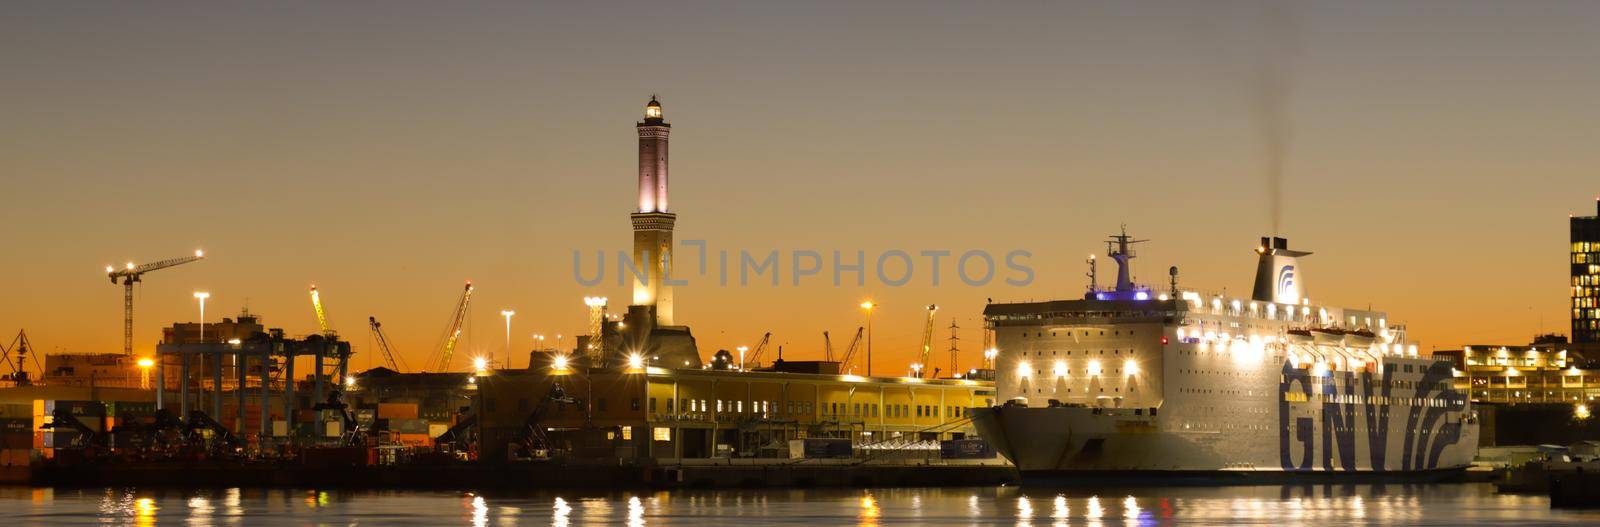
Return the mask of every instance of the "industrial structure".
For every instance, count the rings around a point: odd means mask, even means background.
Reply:
[[[635,363],[597,369],[550,361],[527,370],[496,371],[477,380],[481,399],[484,459],[511,459],[530,455],[517,449],[527,441],[529,429],[539,430],[558,450],[631,460],[649,459],[659,463],[682,459],[725,458],[789,458],[791,440],[834,438],[868,456],[874,451],[938,450],[939,441],[966,439],[975,435],[967,412],[969,408],[994,404],[992,383],[960,379],[870,378],[853,375],[804,373],[777,370],[756,372],[712,369],[670,369]],[[573,399],[541,412],[537,410],[554,385]]]

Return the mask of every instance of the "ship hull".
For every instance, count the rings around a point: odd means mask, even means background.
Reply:
[[[1322,443],[1318,429],[1294,438],[1275,433],[1280,426],[1239,427],[1234,430],[1185,430],[1175,424],[1184,420],[1182,415],[1170,416],[1147,409],[1112,409],[1081,407],[1030,407],[1012,405],[973,409],[973,421],[980,434],[1017,467],[1025,483],[1045,485],[1076,485],[1157,484],[1192,485],[1267,484],[1322,482],[1434,482],[1459,477],[1470,464],[1479,433],[1475,422],[1458,422],[1450,426],[1448,435],[1437,429],[1417,434],[1404,434],[1406,419],[1392,419],[1389,433],[1374,437],[1347,435],[1349,444]]]

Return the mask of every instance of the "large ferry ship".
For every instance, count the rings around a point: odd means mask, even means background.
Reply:
[[[1025,480],[1082,483],[1155,476],[1174,482],[1278,481],[1307,479],[1432,480],[1459,474],[1475,457],[1480,426],[1468,397],[1452,388],[1453,363],[1419,355],[1417,344],[1408,341],[1404,325],[1393,323],[1383,312],[1318,305],[1307,298],[1300,259],[1311,253],[1291,250],[1284,238],[1261,238],[1253,294],[1243,299],[1179,288],[1176,266],[1166,287],[1141,286],[1130,279],[1135,240],[1125,233],[1109,237],[1107,254],[1118,265],[1115,286],[1098,288],[1091,256],[1089,292],[1081,299],[987,305],[984,316],[995,335],[996,407],[974,409],[973,419],[980,433],[1020,470]]]

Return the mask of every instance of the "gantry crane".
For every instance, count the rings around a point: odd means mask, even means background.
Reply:
[[[931,369],[929,362],[931,351],[931,344],[933,336],[935,320],[935,316],[938,306],[930,303],[927,307],[928,313],[923,334],[923,339],[921,356],[919,362],[914,366],[917,370],[917,376],[922,377],[924,371]]]
[[[204,253],[200,250],[196,250],[193,256],[169,259],[136,266],[133,262],[128,262],[125,268],[120,270],[116,269],[112,266],[107,266],[106,271],[113,285],[121,279],[125,289],[125,308],[124,351],[126,355],[132,356],[133,338],[133,284],[142,281],[142,274],[204,259]]]
[[[467,318],[473,286],[470,280],[465,284],[461,298],[460,298],[447,327],[441,351],[440,359],[437,364],[436,371],[441,372],[448,372],[455,347]]]
[[[848,372],[850,363],[861,342],[865,327],[858,327],[858,328],[839,361],[841,370],[842,371]]]
[[[386,336],[381,329],[381,323],[376,321],[375,317],[369,316],[369,325],[375,340],[390,368],[398,372],[404,373],[406,368],[402,364],[398,356],[392,350],[387,340]]]

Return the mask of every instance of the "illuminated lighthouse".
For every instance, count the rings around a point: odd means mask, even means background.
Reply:
[[[671,267],[675,215],[668,210],[668,146],[671,127],[664,121],[661,104],[653,97],[646,106],[644,120],[636,124],[638,136],[639,198],[637,211],[631,215],[634,236],[633,259],[640,268],[642,276],[636,275],[633,282],[632,306],[648,306],[653,312],[655,326],[673,326],[672,289],[665,281]]]

